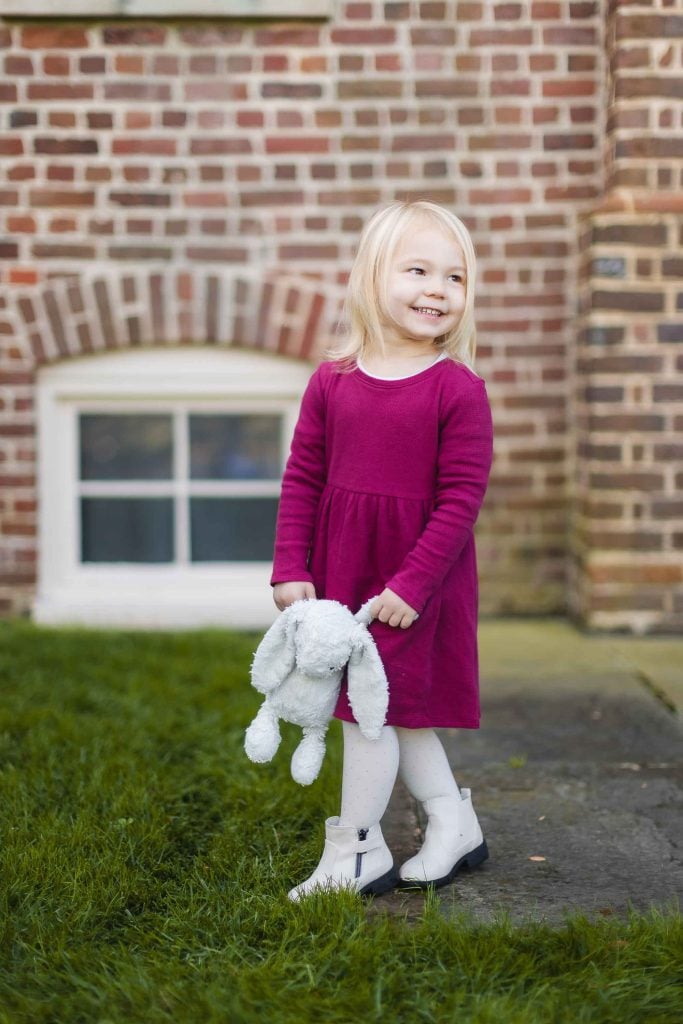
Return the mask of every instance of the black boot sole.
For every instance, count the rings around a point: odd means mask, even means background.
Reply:
[[[489,856],[486,840],[481,845],[458,860],[448,874],[438,879],[421,881],[416,879],[403,879],[399,877],[397,887],[401,889],[418,889],[425,890],[429,888],[438,888],[449,884],[454,878],[459,870],[465,867],[472,869],[484,862]]]
[[[391,870],[368,884],[359,890],[360,896],[380,895],[392,890],[397,887],[400,880],[398,873],[394,867]]]

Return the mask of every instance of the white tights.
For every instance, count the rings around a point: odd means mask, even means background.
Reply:
[[[361,828],[370,827],[380,821],[386,809],[398,774],[414,798],[421,802],[440,796],[459,796],[459,790],[454,778],[443,746],[433,729],[413,729],[385,726],[378,740],[366,740],[355,723],[343,722],[344,749],[340,824]]]

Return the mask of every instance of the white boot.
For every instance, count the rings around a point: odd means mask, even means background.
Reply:
[[[400,886],[426,888],[430,885],[438,887],[449,883],[463,865],[473,868],[488,858],[488,851],[478,820],[473,808],[470,789],[462,789],[460,798],[453,796],[436,797],[426,801],[423,805],[428,817],[424,843],[419,853],[400,867]]]
[[[308,879],[288,892],[289,899],[296,901],[313,891],[334,891],[342,888],[357,891],[362,895],[369,894],[378,895],[394,888],[398,881],[391,852],[386,845],[379,824],[367,829],[357,829],[352,826],[339,826],[339,816],[326,819],[326,841],[321,859],[313,874]]]

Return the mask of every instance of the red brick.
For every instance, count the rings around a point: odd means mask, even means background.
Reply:
[[[428,46],[447,48],[454,46],[456,39],[456,32],[454,28],[435,28],[416,28],[412,29],[410,35],[411,45],[415,47]]]
[[[328,72],[328,62],[326,57],[322,55],[307,55],[299,58],[298,63],[298,68],[302,73],[323,74]],[[395,69],[400,71],[400,68]]]
[[[543,96],[548,97],[581,96],[591,96],[596,94],[597,88],[597,83],[592,79],[557,79],[549,80],[543,83],[542,92]]]
[[[339,253],[338,245],[330,244],[325,244],[315,245],[308,243],[297,245],[293,244],[283,245],[278,248],[278,258],[284,260],[334,260],[338,259]]]
[[[151,64],[150,70],[153,75],[176,76],[180,74],[181,70],[180,57],[169,53],[161,53],[159,54],[154,54],[151,60],[147,56],[148,66]]]
[[[491,96],[495,97],[502,96],[529,96],[531,91],[530,81],[526,78],[510,79],[512,78],[496,78],[491,81],[489,90]]]
[[[120,137],[112,139],[112,155],[138,155],[161,156],[175,156],[177,151],[176,140],[172,138],[142,136],[144,137]]]
[[[595,46],[597,41],[597,29],[593,27],[557,26],[552,26],[543,29],[543,44],[550,47]]]
[[[411,16],[411,6],[409,0],[402,0],[402,2],[394,3],[384,3],[384,15],[388,22],[400,22]]]
[[[318,83],[281,82],[275,81],[273,82],[266,82],[262,84],[260,91],[261,97],[266,98],[307,99],[316,99],[322,97],[322,86]]]
[[[492,70],[495,72],[516,72],[519,67],[519,57],[515,54],[498,54],[494,53],[492,56]]]
[[[67,190],[33,189],[29,192],[29,202],[32,207],[57,207],[68,206],[91,207],[95,205],[95,192],[88,190]]]
[[[166,41],[167,33],[165,26],[158,24],[151,24],[133,23],[129,25],[103,27],[102,39],[105,45],[128,46],[160,46]]]
[[[284,26],[256,30],[254,38],[254,42],[257,47],[279,46],[284,48],[298,46],[309,48],[316,47],[320,44],[320,31],[315,28],[303,27]]]
[[[281,54],[265,54],[262,59],[263,71],[269,73],[286,72],[289,68],[289,59],[287,55]]]
[[[502,3],[494,5],[494,18],[496,21],[515,20],[520,20],[522,13],[522,5],[519,3]]]
[[[30,82],[27,87],[27,100],[32,101],[43,101],[50,102],[60,100],[70,101],[87,100],[93,99],[94,93],[93,85],[89,82],[73,83],[62,82],[54,83]]]
[[[513,189],[500,187],[491,189],[472,189],[468,191],[469,201],[474,204],[488,204],[492,203],[496,204],[501,203],[508,204],[513,203],[529,203],[532,198],[532,193],[531,189],[525,188],[517,188]]]
[[[647,292],[630,289],[626,291],[613,291],[593,290],[592,295],[592,305],[594,309],[630,311],[631,312],[658,312],[664,309],[664,295],[657,292]]]
[[[3,138],[0,138],[0,155],[7,156],[14,156],[23,154],[24,150],[23,140],[21,138],[13,137],[7,137]]]
[[[333,28],[330,34],[332,44],[359,46],[378,45],[386,45],[393,44],[396,40],[396,30],[392,27],[381,26],[369,28]]]
[[[556,2],[545,2],[545,0],[541,0],[541,2],[531,4],[531,16],[534,21],[548,19],[557,22],[563,16],[562,5]]]
[[[469,149],[475,151],[505,149],[514,150],[528,149],[531,145],[531,136],[526,134],[515,134],[494,133],[485,135],[471,135],[469,139]]]
[[[246,207],[292,205],[302,205],[304,200],[304,193],[300,191],[275,191],[267,190],[250,192],[245,190],[240,193],[240,205]]]
[[[64,76],[68,76],[70,72],[70,62],[69,57],[54,55],[46,55],[43,59],[43,72],[48,75]]]
[[[620,221],[616,223],[593,226],[591,238],[593,244],[598,245],[602,243],[630,245],[641,247],[650,246],[666,246],[668,239],[667,225],[661,223],[631,222]]]
[[[545,134],[543,138],[543,146],[545,150],[592,149],[595,144],[595,136],[591,133],[576,134],[570,132],[559,134]]]
[[[372,16],[372,7],[371,3],[350,2],[345,4],[343,14],[346,19],[369,20]]]
[[[144,57],[140,54],[132,54],[125,53],[121,54],[116,54],[114,61],[114,68],[116,72],[122,75],[143,75],[145,72],[145,64]]]
[[[551,53],[541,53],[539,54],[531,54],[529,57],[529,67],[531,72],[536,73],[547,71],[554,71],[557,66],[557,57]]]
[[[346,81],[340,81],[337,86],[337,94],[339,99],[370,98],[374,99],[391,98],[400,98],[405,90],[402,82],[391,79],[357,79]]]
[[[452,150],[455,145],[455,137],[450,134],[428,135],[416,134],[418,135],[395,135],[390,148],[394,152],[432,150]]]
[[[40,154],[60,155],[75,154],[93,154],[99,151],[97,138],[88,138],[82,139],[71,137],[58,139],[53,137],[45,137],[37,136],[34,140],[34,152]]]
[[[21,46],[27,49],[63,49],[88,47],[89,43],[87,32],[84,28],[77,26],[46,24],[36,24],[23,27],[21,33]]]
[[[266,137],[265,142],[265,153],[308,153],[325,153],[329,151],[329,139],[320,135],[313,136],[283,137],[278,136]]]
[[[166,207],[170,206],[170,197],[167,193],[153,192],[146,193],[138,191],[114,191],[109,193],[109,198],[112,203],[123,206],[139,206]]]
[[[640,38],[651,39],[679,38],[683,37],[683,17],[677,14],[641,13],[635,14],[617,13],[615,32],[617,40]]]
[[[469,45],[474,47],[481,46],[489,47],[494,46],[504,46],[511,47],[532,45],[533,41],[533,36],[531,28],[523,28],[507,29],[498,28],[494,29],[472,29],[469,35]]]
[[[680,99],[683,95],[683,82],[679,77],[650,76],[618,76],[615,83],[615,99],[652,98],[671,98]]]
[[[425,0],[419,4],[419,15],[422,20],[445,20],[449,15],[448,5],[442,0]]]

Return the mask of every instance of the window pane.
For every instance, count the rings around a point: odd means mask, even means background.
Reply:
[[[121,562],[156,563],[173,561],[174,555],[173,533],[174,529],[173,498],[81,498],[81,558],[83,562]]]
[[[81,480],[166,480],[171,478],[173,473],[172,419],[170,415],[148,414],[80,414],[80,462]]]
[[[190,503],[192,561],[268,561],[272,559],[278,498],[193,498]]]
[[[194,480],[239,479],[279,479],[281,472],[281,417],[276,415],[256,415],[243,414],[239,415],[190,415],[190,476]]]

